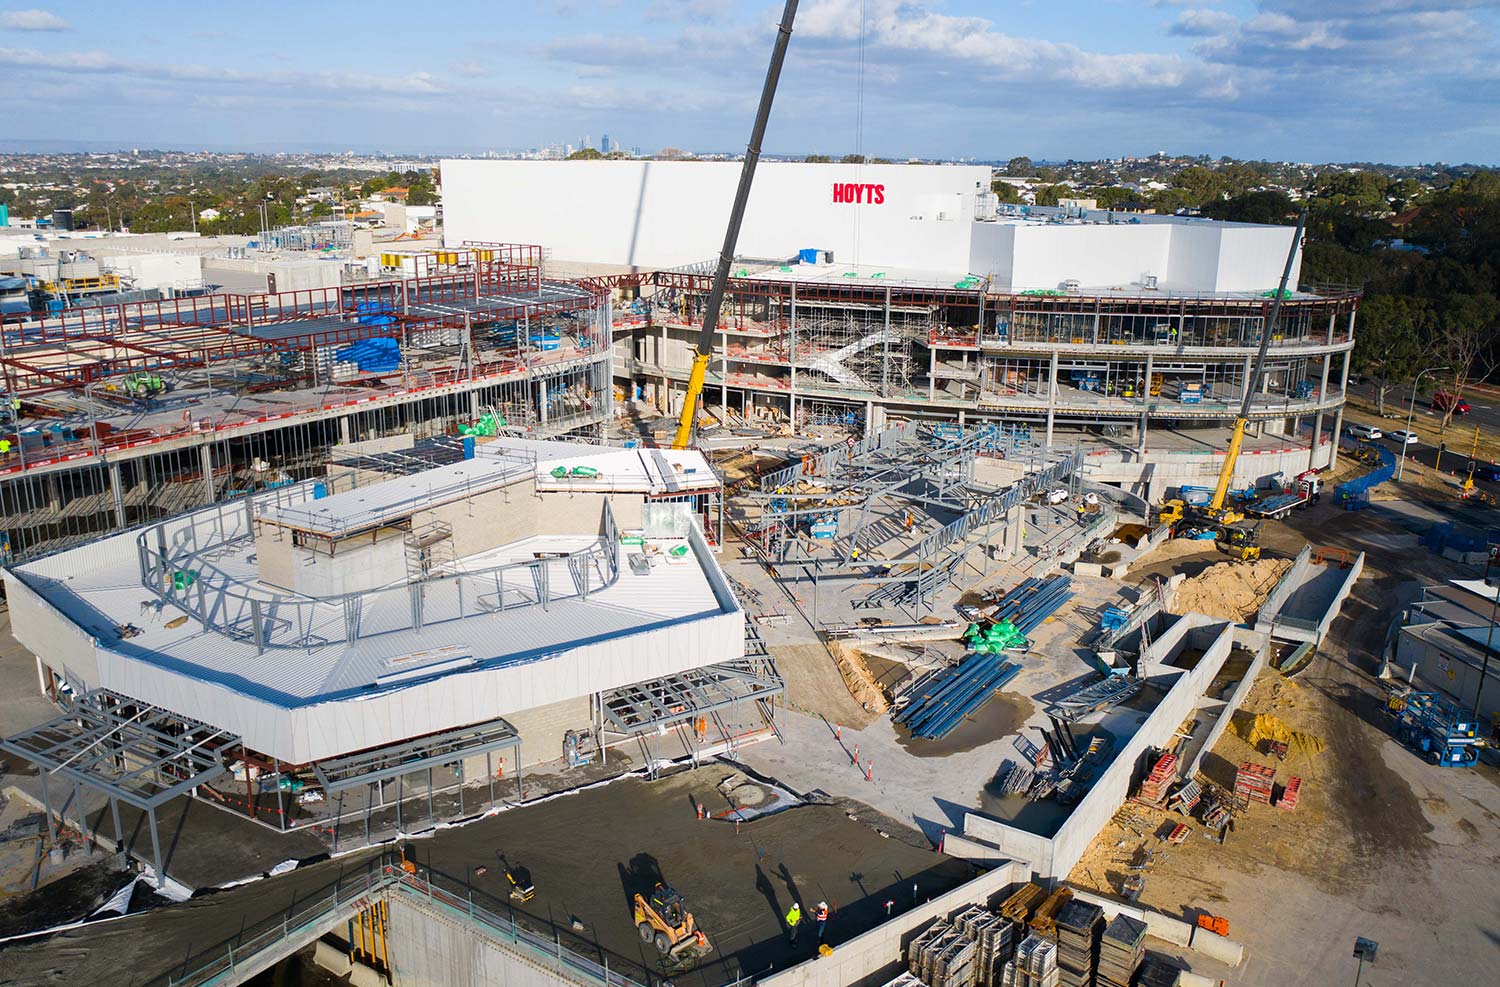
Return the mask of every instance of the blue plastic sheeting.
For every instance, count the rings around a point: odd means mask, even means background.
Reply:
[[[1355,510],[1367,506],[1369,502],[1369,491],[1393,477],[1396,469],[1396,455],[1385,447],[1371,444],[1370,447],[1375,449],[1381,460],[1381,465],[1369,473],[1338,485],[1334,492],[1335,502],[1341,505],[1347,510]]]
[[[400,356],[398,340],[390,338],[372,338],[338,349],[335,353],[334,360],[340,362],[354,362],[361,373],[393,373],[400,369]]]
[[[1483,531],[1459,525],[1451,522],[1432,525],[1422,536],[1422,542],[1434,551],[1441,553],[1444,549],[1451,548],[1460,552],[1486,551],[1491,545],[1500,544],[1500,529],[1490,529]]]

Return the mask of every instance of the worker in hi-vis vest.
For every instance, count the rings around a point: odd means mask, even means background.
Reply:
[[[795,944],[797,940],[798,930],[802,917],[799,903],[794,902],[785,915],[785,919],[790,935],[790,942]]]

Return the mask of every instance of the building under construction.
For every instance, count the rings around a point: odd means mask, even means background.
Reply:
[[[462,429],[486,434],[544,436],[601,431],[610,414],[610,289],[601,282],[546,280],[539,246],[489,244],[447,253],[437,273],[310,290],[250,295],[220,294],[69,309],[45,318],[7,317],[0,332],[6,420],[0,426],[0,558],[17,562],[195,508],[320,476],[333,448],[392,436],[435,437]]]
[[[278,830],[306,829],[338,849],[426,829],[522,796],[523,769],[542,761],[569,769],[606,761],[623,744],[635,764],[653,765],[658,757],[705,756],[775,732],[771,701],[783,687],[769,656],[747,643],[745,618],[709,544],[720,483],[703,455],[498,436],[443,440],[340,460],[323,477],[209,504],[7,569],[12,633],[37,656],[38,679],[60,715],[0,741],[5,752],[39,767],[48,810],[104,800],[119,835],[121,805],[146,817],[155,871],[163,873],[156,812],[185,793]]]

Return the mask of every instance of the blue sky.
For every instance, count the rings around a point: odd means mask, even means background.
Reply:
[[[1500,0],[1062,0],[1007,3],[960,0],[803,0],[766,146],[767,152],[998,158],[1087,158],[1168,151],[1307,161],[1500,161]],[[7,101],[0,140],[83,140],[142,146],[387,148],[400,151],[515,149],[609,134],[649,151],[668,145],[701,151],[742,149],[781,4],[754,0],[442,0],[433,3],[131,0],[32,0],[42,6],[0,1],[0,76]],[[861,24],[863,28],[863,114],[859,112]]]

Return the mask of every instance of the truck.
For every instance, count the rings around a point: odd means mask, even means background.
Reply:
[[[1431,409],[1447,412],[1451,407],[1453,415],[1461,416],[1468,414],[1472,409],[1468,402],[1450,392],[1440,391],[1433,394],[1430,404]]]
[[[1310,470],[1298,475],[1292,484],[1282,488],[1279,492],[1256,498],[1244,506],[1244,513],[1251,516],[1275,519],[1282,519],[1293,510],[1319,503],[1322,491],[1322,482],[1316,471]]]

